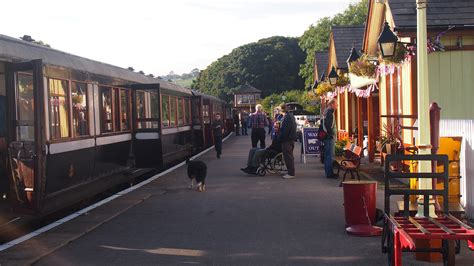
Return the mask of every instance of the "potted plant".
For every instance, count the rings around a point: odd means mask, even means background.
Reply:
[[[381,138],[382,142],[381,141],[382,148],[384,151],[384,148],[388,155],[389,154],[395,154],[400,148],[401,142],[402,144],[401,133],[401,128],[396,119],[395,122],[390,124],[383,124],[383,130],[384,136]]]
[[[345,147],[347,144],[347,140],[343,139],[341,140],[337,140],[335,143],[335,155],[336,157],[341,156],[343,156]]]

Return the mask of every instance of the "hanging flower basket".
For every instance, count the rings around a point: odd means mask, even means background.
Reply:
[[[350,80],[348,76],[344,75],[341,75],[341,73],[338,77],[336,84],[336,87],[344,87],[348,85],[349,83],[350,85]]]
[[[408,53],[408,51],[403,44],[399,43],[397,43],[397,46],[395,50],[395,54],[393,56],[384,58],[383,61],[386,65],[393,64],[400,64],[407,59]]]
[[[319,96],[323,96],[327,94],[328,92],[332,92],[334,89],[334,87],[328,82],[323,82],[319,83],[316,89],[316,94]]]
[[[377,66],[368,60],[368,56],[364,54],[357,60],[351,63],[349,69],[349,73],[353,74],[357,76],[372,78],[375,78],[377,70]]]

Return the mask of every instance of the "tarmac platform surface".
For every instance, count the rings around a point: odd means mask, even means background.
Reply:
[[[381,252],[381,237],[356,237],[345,234],[343,195],[338,180],[325,178],[323,168],[318,158],[309,157],[306,164],[301,164],[299,155],[300,149],[298,142],[295,146],[296,179],[287,180],[273,174],[262,177],[244,174],[240,168],[245,166],[250,145],[250,136],[234,136],[224,143],[222,159],[217,159],[213,150],[198,159],[206,162],[208,166],[208,176],[206,182],[206,191],[201,193],[190,189],[185,167],[181,167],[151,183],[52,230],[0,253],[0,265],[189,265],[387,265],[387,256]],[[474,253],[467,252],[464,245],[464,252],[456,257],[457,265],[474,265]],[[413,261],[413,254],[404,254],[405,265],[441,265],[440,263],[430,264]],[[383,191],[379,190],[377,194],[379,209],[383,204]]]

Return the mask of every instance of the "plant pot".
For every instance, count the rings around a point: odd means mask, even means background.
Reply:
[[[397,148],[398,144],[395,144],[391,143],[393,144],[387,144],[385,145],[387,152],[387,154],[396,154],[397,152]]]

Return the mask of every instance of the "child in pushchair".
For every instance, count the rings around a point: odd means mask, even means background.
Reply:
[[[248,174],[251,174],[263,176],[268,172],[269,173],[281,174],[285,172],[286,168],[281,150],[281,144],[274,140],[271,145],[267,149],[256,148],[252,148],[249,152],[247,164],[247,168],[241,168],[242,171]]]

